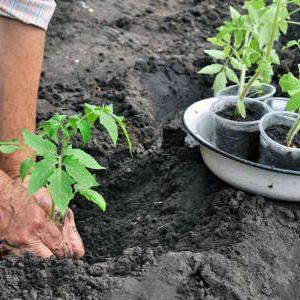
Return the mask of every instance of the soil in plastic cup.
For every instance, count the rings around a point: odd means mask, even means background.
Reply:
[[[238,157],[257,162],[259,146],[259,123],[262,116],[269,112],[269,108],[261,101],[250,99],[245,99],[245,105],[248,113],[246,119],[241,121],[236,121],[229,119],[223,117],[220,113],[229,108],[235,109],[237,101],[237,97],[226,97],[215,102],[211,107],[210,113],[212,118],[213,134],[213,141],[219,149]],[[253,121],[246,121],[251,119],[250,114],[254,114],[252,117]]]
[[[297,117],[297,114],[289,112],[270,112],[264,116],[260,122],[259,126],[260,130],[260,141],[259,162],[266,165],[273,167],[284,169],[295,170],[300,171],[300,148],[294,147],[287,147],[285,143],[288,131],[293,125]],[[300,137],[297,138],[300,140]]]

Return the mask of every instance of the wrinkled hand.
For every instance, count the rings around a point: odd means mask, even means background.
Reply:
[[[71,209],[68,209],[63,223],[62,232],[63,241],[67,245],[69,250],[71,251],[71,255],[75,257],[82,257],[84,254],[84,247],[80,236],[76,228],[74,219],[74,215]],[[45,210],[48,215],[50,215],[51,205],[52,205],[52,201],[47,189],[43,188],[36,193],[34,197],[41,207]],[[27,181],[23,184],[27,187]]]
[[[47,258],[53,255],[60,257],[67,256],[73,256],[80,257],[84,255],[84,249],[80,238],[76,229],[72,212],[68,211],[62,230],[49,218],[48,210],[49,208],[48,202],[50,198],[46,198],[45,190],[41,191],[36,197],[37,198],[28,196],[26,190],[18,180],[14,180],[0,170],[0,253],[12,253],[16,255],[21,255],[28,252],[35,256]]]

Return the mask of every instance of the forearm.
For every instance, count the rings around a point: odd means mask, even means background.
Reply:
[[[45,31],[41,29],[11,19],[0,17],[0,141],[15,138],[22,140],[20,130],[24,128],[35,132],[36,122],[36,101],[43,55],[45,36]],[[19,164],[26,158],[33,155],[31,151],[25,148],[26,150],[14,154],[6,155],[0,155],[0,168],[11,176],[17,176]]]

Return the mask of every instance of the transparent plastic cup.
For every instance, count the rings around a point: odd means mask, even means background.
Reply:
[[[264,101],[272,97],[273,97],[276,92],[276,88],[272,85],[263,83],[259,86],[252,86],[249,91],[246,97],[249,98],[261,101]],[[228,87],[227,87],[218,92],[216,96],[219,98],[228,97],[238,96],[239,90],[240,85],[233,85]]]
[[[266,130],[272,126],[281,125],[286,126],[290,128],[292,127],[297,117],[297,114],[289,112],[270,112],[264,116],[261,120],[259,125],[260,131],[260,142],[259,161],[260,163],[279,168],[293,170],[300,170],[300,148],[288,147],[279,143],[274,140],[267,134]]]
[[[236,106],[237,101],[237,97],[226,97],[215,102],[211,107],[210,112],[212,120],[213,141],[218,148],[228,153],[248,160],[257,161],[259,146],[259,125],[260,119],[253,121],[243,122],[230,120],[216,114],[229,106]],[[245,99],[245,104],[246,108],[256,111],[263,115],[269,112],[269,108],[261,101],[250,99]]]
[[[272,111],[285,111],[286,109],[287,103],[288,103],[290,99],[289,98],[279,97],[273,97],[266,100],[265,103],[271,110]]]

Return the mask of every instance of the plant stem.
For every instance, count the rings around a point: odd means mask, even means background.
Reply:
[[[298,116],[293,126],[289,132],[287,136],[287,140],[286,142],[288,147],[291,147],[293,140],[299,131],[300,129],[300,114],[298,114]]]
[[[52,203],[50,213],[50,218],[52,221],[56,221],[54,220],[55,214],[55,204],[52,198]]]
[[[263,59],[264,62],[269,62],[272,51],[276,38],[276,32],[278,28],[278,22],[280,10],[282,2],[282,0],[278,0],[276,4],[276,11],[274,21],[272,28],[271,38],[269,43],[267,46],[267,48],[265,56]],[[246,86],[243,90],[240,95],[240,100],[244,100],[252,86],[261,74],[261,70],[257,70],[253,76],[251,78]]]

